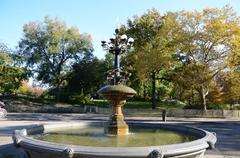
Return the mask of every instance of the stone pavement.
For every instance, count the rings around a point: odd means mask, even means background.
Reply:
[[[208,150],[204,158],[240,158],[240,120],[228,119],[199,118],[168,118],[167,123],[187,125],[201,128],[216,133],[218,140],[216,144],[216,148],[213,150]],[[74,121],[89,120],[107,120],[108,116],[97,114],[54,114],[32,113],[9,113],[6,119],[0,120],[0,158],[5,153],[11,153],[14,151],[19,154],[21,154],[21,150],[16,150],[12,143],[11,137],[12,133],[15,129],[21,129],[25,127],[39,124],[48,123],[53,123]],[[161,117],[127,117],[126,120],[129,121],[154,122],[161,122]]]

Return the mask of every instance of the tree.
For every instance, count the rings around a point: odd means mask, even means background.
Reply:
[[[111,53],[107,53],[105,56],[104,62],[107,69],[108,70],[113,69],[114,65],[114,55]]]
[[[176,14],[172,13],[168,13],[163,16],[161,16],[157,10],[153,9],[144,14],[140,17],[135,16],[133,20],[128,20],[128,23],[126,29],[127,34],[135,39],[134,48],[134,55],[132,55],[133,59],[133,66],[136,70],[138,77],[142,80],[151,80],[152,84],[152,109],[156,108],[156,81],[158,78],[162,78],[162,76],[159,76],[161,71],[163,71],[171,67],[173,62],[174,62],[173,58],[173,54],[176,53],[176,46],[178,38],[178,31],[181,31],[176,20]]]
[[[240,72],[239,70],[236,71],[228,72],[227,77],[226,75],[225,80],[223,88],[223,92],[225,97],[224,98],[226,103],[229,103],[233,105],[234,104],[239,104],[240,102]]]
[[[218,85],[217,85],[216,81],[212,80],[209,87],[209,93],[207,97],[208,102],[215,104],[222,104],[224,100],[223,93],[221,87]]]
[[[12,65],[12,59],[10,55],[10,51],[5,44],[0,44],[0,93],[4,94],[2,95],[8,94],[12,94],[21,84],[22,80],[26,79],[27,78],[27,74],[25,70],[22,68],[16,67]]]
[[[92,60],[83,60],[80,62],[73,65],[73,70],[70,75],[70,80],[69,78],[68,86],[72,92],[76,93],[77,92],[81,92],[85,94],[88,94],[95,95],[97,90],[101,87],[99,86],[102,85],[106,79],[105,71],[106,72],[107,71],[104,61],[98,59],[94,57]]]
[[[25,65],[28,69],[32,71],[33,75],[35,75],[37,79],[43,83],[55,88],[58,93],[61,86],[63,86],[64,82],[66,79],[66,73],[70,70],[72,65],[77,62],[81,60],[85,55],[91,53],[93,49],[92,47],[90,35],[86,34],[80,34],[77,28],[73,27],[67,28],[66,24],[58,19],[52,19],[46,16],[43,23],[39,22],[31,22],[24,25],[23,30],[24,35],[23,36],[19,43],[19,53],[22,58]],[[58,101],[58,94],[56,98]]]
[[[238,28],[233,36],[231,40],[231,46],[234,51],[232,51],[228,54],[227,59],[228,68],[234,71],[236,70],[240,70],[240,26],[238,26]],[[240,17],[238,17],[238,21],[239,19]]]
[[[72,71],[68,73],[68,78],[66,81],[66,86],[65,86],[60,90],[63,92],[61,97],[61,101],[65,102],[74,101],[79,103],[88,102],[86,101],[90,99],[90,97],[96,97],[97,91],[104,82],[106,78],[105,72],[107,71],[107,64],[102,60],[96,59],[98,58],[91,56],[86,57],[82,59],[79,63],[75,63],[72,67]]]
[[[201,12],[197,11],[192,12],[188,12],[184,11],[180,13],[178,19],[180,24],[184,31],[182,35],[183,39],[179,47],[179,52],[184,54],[191,59],[191,65],[194,65],[196,71],[195,76],[197,82],[195,82],[194,88],[198,93],[201,101],[201,105],[205,111],[207,109],[206,102],[206,98],[209,92],[209,87],[211,82],[218,73],[226,68],[226,60],[229,54],[236,51],[234,47],[233,42],[235,39],[236,35],[239,31],[239,18],[230,6],[226,6],[221,9],[205,9]]]
[[[188,64],[189,65],[185,65],[175,66],[175,67],[168,75],[171,81],[174,85],[173,91],[174,89],[175,98],[181,101],[185,101],[187,99],[189,104],[193,104],[194,102],[194,92],[193,94],[195,73],[193,66],[192,68],[192,65]],[[191,95],[186,95],[186,93],[188,93]]]
[[[5,65],[10,63],[12,59],[11,59],[10,55],[10,51],[5,44],[1,43],[0,44],[0,65]]]
[[[207,81],[211,82],[211,77],[212,79],[211,73],[209,73],[210,70],[203,65],[191,63],[186,64],[177,66],[169,73],[169,77],[172,82],[174,83],[175,89],[175,94],[177,94],[177,98],[182,101],[188,100],[189,104],[195,104],[196,99],[195,98],[195,91],[202,88],[200,87],[204,84],[209,84]],[[197,74],[201,74],[200,76]]]
[[[0,91],[3,95],[7,94],[11,94],[21,85],[21,81],[27,78],[27,75],[23,68],[14,67],[7,65],[0,65]]]

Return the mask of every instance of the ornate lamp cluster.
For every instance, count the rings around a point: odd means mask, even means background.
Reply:
[[[118,28],[115,30],[115,34],[110,38],[108,42],[104,40],[102,41],[101,41],[103,49],[106,51],[115,55],[114,65],[114,69],[108,71],[107,74],[107,78],[108,84],[112,85],[125,84],[126,80],[130,77],[130,73],[125,72],[121,70],[120,65],[120,55],[127,52],[132,47],[134,40],[132,37],[128,38],[126,34],[120,35]]]
[[[125,71],[120,70],[122,69],[113,69],[108,71],[107,72],[107,84],[112,85],[126,84],[126,82],[129,78],[131,75],[132,74]]]

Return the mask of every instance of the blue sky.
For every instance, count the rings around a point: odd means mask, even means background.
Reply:
[[[0,0],[0,42],[6,43],[11,48],[15,47],[22,36],[22,26],[30,21],[43,21],[45,16],[49,16],[53,18],[57,17],[66,22],[68,26],[78,26],[80,33],[86,32],[92,35],[94,47],[94,55],[100,58],[103,58],[105,53],[101,48],[100,44],[101,38],[110,37],[119,23],[125,24],[126,20],[134,15],[140,15],[147,11],[147,9],[156,8],[163,14],[167,11],[194,10],[201,10],[207,7],[222,7],[227,4],[230,4],[237,12],[240,16],[240,0],[123,0],[119,1],[115,0]]]

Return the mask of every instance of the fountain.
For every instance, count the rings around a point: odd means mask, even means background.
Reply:
[[[122,111],[122,107],[125,103],[127,98],[132,97],[136,94],[135,90],[129,87],[125,84],[130,75],[128,73],[121,70],[119,61],[120,55],[128,51],[131,47],[134,40],[124,35],[120,35],[119,30],[116,28],[114,36],[110,38],[110,42],[102,41],[102,45],[104,49],[115,55],[114,69],[109,71],[108,72],[107,80],[108,84],[99,90],[98,94],[109,100],[112,105],[112,113],[108,122],[102,122],[86,121],[66,123],[60,123],[41,125],[25,129],[15,131],[13,135],[13,140],[15,145],[23,149],[27,154],[29,158],[56,158],[60,157],[67,158],[175,158],[202,158],[206,149],[212,149],[217,140],[215,134],[201,129],[191,127],[162,123],[125,123]],[[73,140],[73,142],[61,142],[53,140],[53,142],[49,136],[44,138],[45,134],[51,136],[51,132],[55,136],[59,135],[63,129],[67,129],[66,136],[74,135],[74,137],[67,137],[67,140]],[[165,136],[166,131],[170,131],[170,138],[177,139],[178,137],[181,141],[166,143],[161,144]],[[141,139],[142,136],[134,138],[138,133],[133,134],[129,134],[129,126],[131,131],[140,131],[139,133],[146,134],[148,129],[148,131],[154,131],[148,134],[145,139]],[[117,142],[106,146],[106,140]],[[126,143],[132,140],[136,141],[138,143],[132,144]],[[99,140],[104,143],[97,144],[94,142]],[[84,136],[84,139],[77,140],[79,136]],[[98,132],[97,131],[104,128],[104,133]],[[85,136],[90,137],[90,139],[85,139]],[[63,137],[57,138],[63,140]],[[90,143],[85,144],[88,140]]]
[[[115,59],[114,68],[113,70],[108,71],[108,75],[107,79],[108,81],[108,85],[102,88],[97,92],[105,98],[109,100],[112,104],[112,114],[110,117],[109,122],[106,128],[105,129],[106,134],[117,135],[127,135],[129,130],[127,125],[124,120],[124,117],[122,113],[122,107],[126,101],[127,97],[131,97],[137,93],[131,88],[124,85],[124,84],[129,76],[128,72],[123,72],[120,68],[119,56],[123,53],[127,52],[127,51],[132,45],[134,40],[131,38],[127,39],[127,35],[119,35],[119,30],[117,29],[115,30],[115,34],[111,39],[110,37],[110,41],[109,45],[106,41],[102,41],[102,47],[106,50],[115,55]]]

